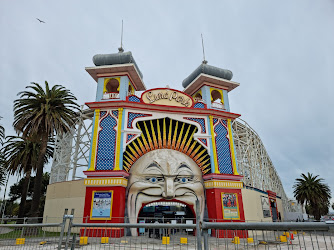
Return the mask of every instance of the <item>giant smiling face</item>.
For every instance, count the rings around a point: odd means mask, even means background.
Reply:
[[[181,152],[169,149],[159,149],[147,153],[136,161],[131,168],[130,172],[130,176],[128,184],[128,197],[127,206],[130,219],[130,223],[137,223],[137,218],[143,204],[147,204],[155,201],[168,200],[178,201],[192,206],[196,212],[196,200],[199,200],[200,208],[200,217],[203,218],[205,198],[204,195],[204,188],[201,170],[193,160]],[[137,229],[131,230],[133,236],[137,236]]]

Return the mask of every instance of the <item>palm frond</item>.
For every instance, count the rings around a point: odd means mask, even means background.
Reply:
[[[2,149],[1,150],[1,155],[3,155],[3,165],[6,170],[11,174],[17,173],[18,174],[22,174],[32,170],[36,170],[36,164],[40,150],[40,146],[41,142],[39,141],[37,135],[25,138],[18,136],[10,136],[6,137],[6,140]],[[48,144],[46,153],[44,157],[44,163],[47,163],[49,159],[53,156],[54,144],[53,139]]]
[[[61,85],[55,85],[50,89],[48,82],[45,82],[45,90],[37,83],[33,83],[25,88],[29,89],[18,93],[20,99],[14,100],[14,126],[17,131],[22,132],[26,135],[30,133],[33,134],[42,131],[46,133],[50,136],[56,133],[60,134],[69,131],[71,127],[75,124],[79,107],[79,106],[75,101],[77,100],[71,92]]]

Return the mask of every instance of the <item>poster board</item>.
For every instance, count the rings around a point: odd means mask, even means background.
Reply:
[[[237,193],[221,193],[221,197],[223,214],[223,219],[230,220],[240,220],[239,206],[238,201],[238,197]]]
[[[272,217],[271,216],[269,201],[268,197],[264,196],[261,196],[261,201],[263,213],[264,218]]]
[[[112,212],[113,192],[112,190],[108,191],[93,191],[92,196],[91,210],[91,214],[90,219],[93,220],[106,220],[111,219]]]

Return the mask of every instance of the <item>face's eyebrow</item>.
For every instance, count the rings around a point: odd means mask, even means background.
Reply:
[[[162,171],[162,169],[160,165],[156,162],[154,162],[152,163],[145,168],[145,170],[149,169],[150,168],[155,168],[153,167],[160,169],[158,170]]]
[[[177,168],[177,172],[180,173],[181,171],[185,171],[189,170],[192,175],[193,172],[190,167],[183,163]]]

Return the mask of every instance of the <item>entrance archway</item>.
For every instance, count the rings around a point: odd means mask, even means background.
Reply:
[[[172,223],[172,221],[178,223],[185,223],[185,220],[190,219],[195,219],[195,214],[193,208],[183,203],[171,201],[159,201],[157,202],[153,202],[146,205],[140,210],[138,217],[138,222],[145,220],[145,223],[150,222],[152,223],[156,221],[163,223],[167,223],[168,222]]]
[[[195,217],[195,213],[192,207],[184,203],[173,201],[165,201],[161,200],[163,201],[154,202],[147,204],[143,206],[139,213],[138,218],[138,223],[164,223],[171,224],[175,225],[175,228],[171,229],[158,230],[148,229],[143,228],[138,230],[139,235],[148,235],[153,238],[161,238],[162,234],[167,235],[173,235],[177,233],[188,233],[193,233],[192,229],[183,230],[178,228],[178,224],[196,223]]]

